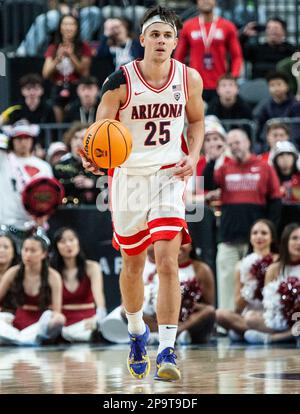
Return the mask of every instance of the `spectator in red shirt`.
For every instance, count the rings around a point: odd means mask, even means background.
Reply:
[[[239,77],[243,62],[241,49],[236,28],[233,23],[221,17],[217,17],[214,13],[214,9],[216,4],[216,0],[197,0],[198,7],[200,12],[198,16],[186,21],[181,31],[177,48],[174,57],[183,63],[186,59],[188,54],[190,54],[189,65],[197,70],[203,78],[204,90],[203,95],[204,101],[209,102],[216,94],[217,80],[228,71],[227,56],[229,55],[231,59],[231,74],[235,77]]]
[[[233,159],[214,171],[214,161],[209,162],[204,171],[204,186],[206,190],[221,189],[222,212],[220,226],[220,242],[218,246],[217,263],[218,306],[223,309],[234,310],[234,270],[237,263],[246,254],[248,247],[247,241],[252,224],[259,218],[269,218],[276,226],[279,221],[281,208],[279,180],[273,168],[250,152],[250,141],[245,131],[238,129],[230,131],[227,136],[227,143],[231,151]]]
[[[55,86],[52,91],[52,96],[57,122],[62,122],[63,116],[63,109],[76,95],[76,84],[81,77],[89,75],[92,52],[88,44],[80,40],[79,25],[77,18],[72,15],[64,15],[61,19],[54,43],[50,44],[45,54],[46,59],[43,68],[43,77],[46,79],[51,79]]]

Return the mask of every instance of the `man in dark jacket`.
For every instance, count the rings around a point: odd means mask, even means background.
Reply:
[[[13,125],[18,121],[25,118],[30,124],[51,123],[55,123],[56,121],[53,109],[50,104],[48,104],[44,98],[43,78],[38,74],[34,73],[30,73],[24,76],[19,80],[22,98],[13,108],[13,111],[7,110],[8,115],[4,121],[7,124]]]
[[[261,107],[257,116],[258,128],[258,139],[264,147],[265,143],[265,140],[263,136],[263,131],[265,123],[270,119],[274,118],[289,117],[289,118],[300,117],[300,102],[296,100],[294,96],[290,93],[288,80],[285,75],[279,72],[273,72],[268,75],[267,78],[269,90],[271,96],[267,102]],[[296,128],[291,128],[291,138],[296,140],[300,138]]]
[[[283,59],[291,56],[296,51],[296,47],[290,43],[286,41],[286,22],[279,18],[275,17],[269,19],[267,23],[265,32],[266,38],[266,43],[258,43],[257,40],[258,33],[262,28],[255,22],[251,22],[246,25],[241,36],[240,37],[244,58],[252,64],[252,78],[264,78],[269,71],[274,71],[278,62]]]
[[[80,79],[77,88],[77,93],[78,99],[70,104],[66,110],[64,118],[64,122],[71,123],[75,121],[79,121],[84,124],[90,124],[94,122],[99,101],[99,90],[98,83],[96,78],[91,76],[87,76]]]
[[[207,108],[206,115],[214,115],[221,120],[228,119],[243,119],[252,120],[252,111],[248,104],[239,96],[239,89],[236,78],[229,74],[225,74],[218,80],[217,89],[217,97],[212,100]],[[244,127],[248,134],[251,132],[249,128],[241,123],[238,127]],[[235,123],[235,128],[237,126]]]

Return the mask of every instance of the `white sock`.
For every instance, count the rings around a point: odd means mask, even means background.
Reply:
[[[159,343],[158,354],[168,347],[174,348],[176,339],[177,330],[178,326],[176,325],[159,325]]]
[[[134,313],[130,313],[125,310],[126,315],[128,322],[128,330],[130,334],[135,335],[141,335],[145,333],[146,329],[146,327],[143,318],[143,308],[139,311]]]

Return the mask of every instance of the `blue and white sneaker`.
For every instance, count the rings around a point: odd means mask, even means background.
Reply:
[[[129,334],[131,346],[131,349],[127,361],[127,366],[130,373],[133,378],[139,379],[143,379],[149,374],[150,370],[150,360],[147,354],[146,347],[149,337],[150,332],[148,327],[146,324],[146,332],[142,335],[135,335]]]
[[[174,352],[174,348],[169,347],[164,349],[161,353],[158,354],[156,362],[157,366],[157,370],[154,379],[164,381],[175,381],[181,379],[181,375],[180,371],[176,365],[175,361],[177,357]]]

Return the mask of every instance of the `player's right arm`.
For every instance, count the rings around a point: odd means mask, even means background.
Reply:
[[[96,121],[103,119],[116,119],[119,109],[126,101],[127,95],[126,79],[124,75],[122,70],[118,70],[120,71],[115,72],[110,76],[106,79],[102,87],[101,94],[101,99],[97,110],[96,117]],[[102,172],[85,157],[83,151],[81,151],[80,154],[84,168],[89,171],[96,175],[102,175],[105,173]]]
[[[126,80],[122,70],[119,70],[106,79],[102,87],[101,94],[101,99],[97,111],[96,117],[96,121],[103,119],[116,119],[119,108],[126,102],[127,93]]]

